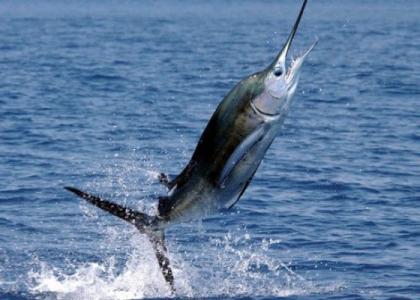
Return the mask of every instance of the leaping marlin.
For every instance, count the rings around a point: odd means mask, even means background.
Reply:
[[[151,216],[100,198],[72,187],[65,188],[94,205],[134,225],[140,232],[148,236],[154,248],[163,276],[174,293],[175,291],[174,278],[170,265],[164,240],[164,230],[168,225],[205,217],[222,209],[233,207],[243,194],[251,181],[267,150],[278,133],[289,109],[299,78],[300,69],[305,59],[314,46],[316,42],[302,55],[293,61],[290,67],[286,70],[286,58],[308,0],[305,0],[292,30],[284,46],[270,65],[263,70],[243,79],[227,94],[214,113],[201,136],[190,161],[181,173],[172,180],[162,173],[159,180],[169,189],[167,196],[159,197],[157,216]]]

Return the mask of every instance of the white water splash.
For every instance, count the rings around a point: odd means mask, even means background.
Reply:
[[[32,293],[38,294],[53,293],[56,299],[125,299],[159,297],[167,297],[171,296],[170,290],[162,275],[154,255],[152,248],[145,237],[139,235],[132,239],[132,243],[142,246],[133,249],[121,271],[117,266],[114,257],[107,257],[103,263],[94,262],[82,264],[75,267],[75,271],[69,274],[60,268],[51,267],[44,263],[40,263],[40,270],[29,272],[29,281],[33,283],[30,289]],[[182,294],[188,296],[191,292],[189,288],[188,283],[184,281],[185,274],[177,266],[177,258],[170,256],[173,267],[174,275],[177,279],[177,290]]]
[[[229,233],[223,236],[209,237],[202,225],[190,224],[177,229],[179,236],[188,233],[201,241],[178,242],[168,237],[169,256],[174,273],[177,297],[232,297],[245,296],[280,297],[328,292],[340,289],[340,285],[334,284],[324,287],[317,286],[311,281],[296,273],[273,252],[272,246],[282,242],[278,240],[256,240],[247,232],[238,228],[231,228]],[[37,270],[32,270],[28,275],[30,292],[37,295],[47,295],[53,299],[136,299],[156,297],[172,297],[170,290],[161,273],[152,248],[146,237],[138,233],[135,229],[122,231],[119,227],[98,226],[98,233],[105,236],[100,246],[103,253],[113,253],[102,255],[100,262],[68,263],[60,267],[38,262]],[[157,187],[152,185],[159,172],[126,161],[105,170],[108,175],[89,185],[94,190],[114,190],[120,191],[117,195],[121,200],[139,198],[143,195],[148,195]],[[99,225],[103,222],[102,215],[99,219],[96,209],[81,201],[81,208],[90,220],[94,218]],[[138,209],[152,213],[153,205],[135,202]],[[143,181],[142,190],[138,191],[139,180]]]
[[[172,251],[170,257],[174,273],[177,292],[176,297],[236,297],[241,296],[284,297],[294,295],[302,295],[323,293],[335,291],[342,288],[341,284],[335,283],[325,287],[320,287],[295,272],[283,262],[268,255],[270,246],[280,241],[264,240],[258,245],[251,245],[247,243],[252,239],[247,233],[240,236],[229,234],[223,237],[212,239],[187,253],[183,259],[181,254]],[[67,274],[62,270],[54,268],[42,263],[39,271],[29,273],[30,279],[33,283],[31,292],[37,294],[54,294],[56,299],[137,299],[155,297],[172,297],[168,286],[164,280],[158,266],[152,249],[144,236],[138,235],[131,240],[131,254],[123,267],[119,269],[116,265],[114,257],[109,257],[102,263],[89,263],[78,265],[73,273]],[[169,249],[176,249],[175,245],[169,245]],[[185,260],[191,258],[191,263]]]

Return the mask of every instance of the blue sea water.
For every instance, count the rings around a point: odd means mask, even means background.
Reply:
[[[170,293],[161,275],[148,241],[131,226],[86,204],[64,190],[64,185],[73,185],[152,214],[156,207],[156,197],[166,192],[154,179],[158,171],[176,175],[188,161],[200,135],[216,106],[238,80],[265,67],[273,58],[285,40],[300,6],[301,1],[191,1],[0,2],[0,299],[128,299],[169,297]],[[415,0],[381,1],[319,1],[309,2],[291,52],[298,54],[319,37],[319,43],[305,63],[295,100],[283,129],[269,150],[252,183],[241,200],[233,209],[193,223],[174,226],[167,233],[167,242],[174,271],[178,297],[221,299],[420,299],[420,2]]]

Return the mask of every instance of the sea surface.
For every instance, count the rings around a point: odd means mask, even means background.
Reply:
[[[220,101],[240,79],[267,66],[282,47],[301,5],[301,1],[185,1],[38,1],[0,1],[0,299],[131,299],[172,297],[162,277],[149,242],[130,225],[85,203],[63,189],[67,185],[75,186],[147,213],[154,214],[158,196],[167,192],[156,180],[157,173],[178,174],[188,161],[207,122]],[[293,46],[292,55],[299,54],[318,38],[318,44],[304,65],[294,103],[281,132],[269,150],[253,181],[239,203],[232,209],[196,222],[172,226],[167,233],[167,242],[174,271],[178,297],[221,299],[420,299],[420,0],[314,1],[309,2]]]

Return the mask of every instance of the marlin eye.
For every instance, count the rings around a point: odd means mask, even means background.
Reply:
[[[274,71],[274,75],[277,77],[281,76],[283,72],[282,69],[278,69]]]

